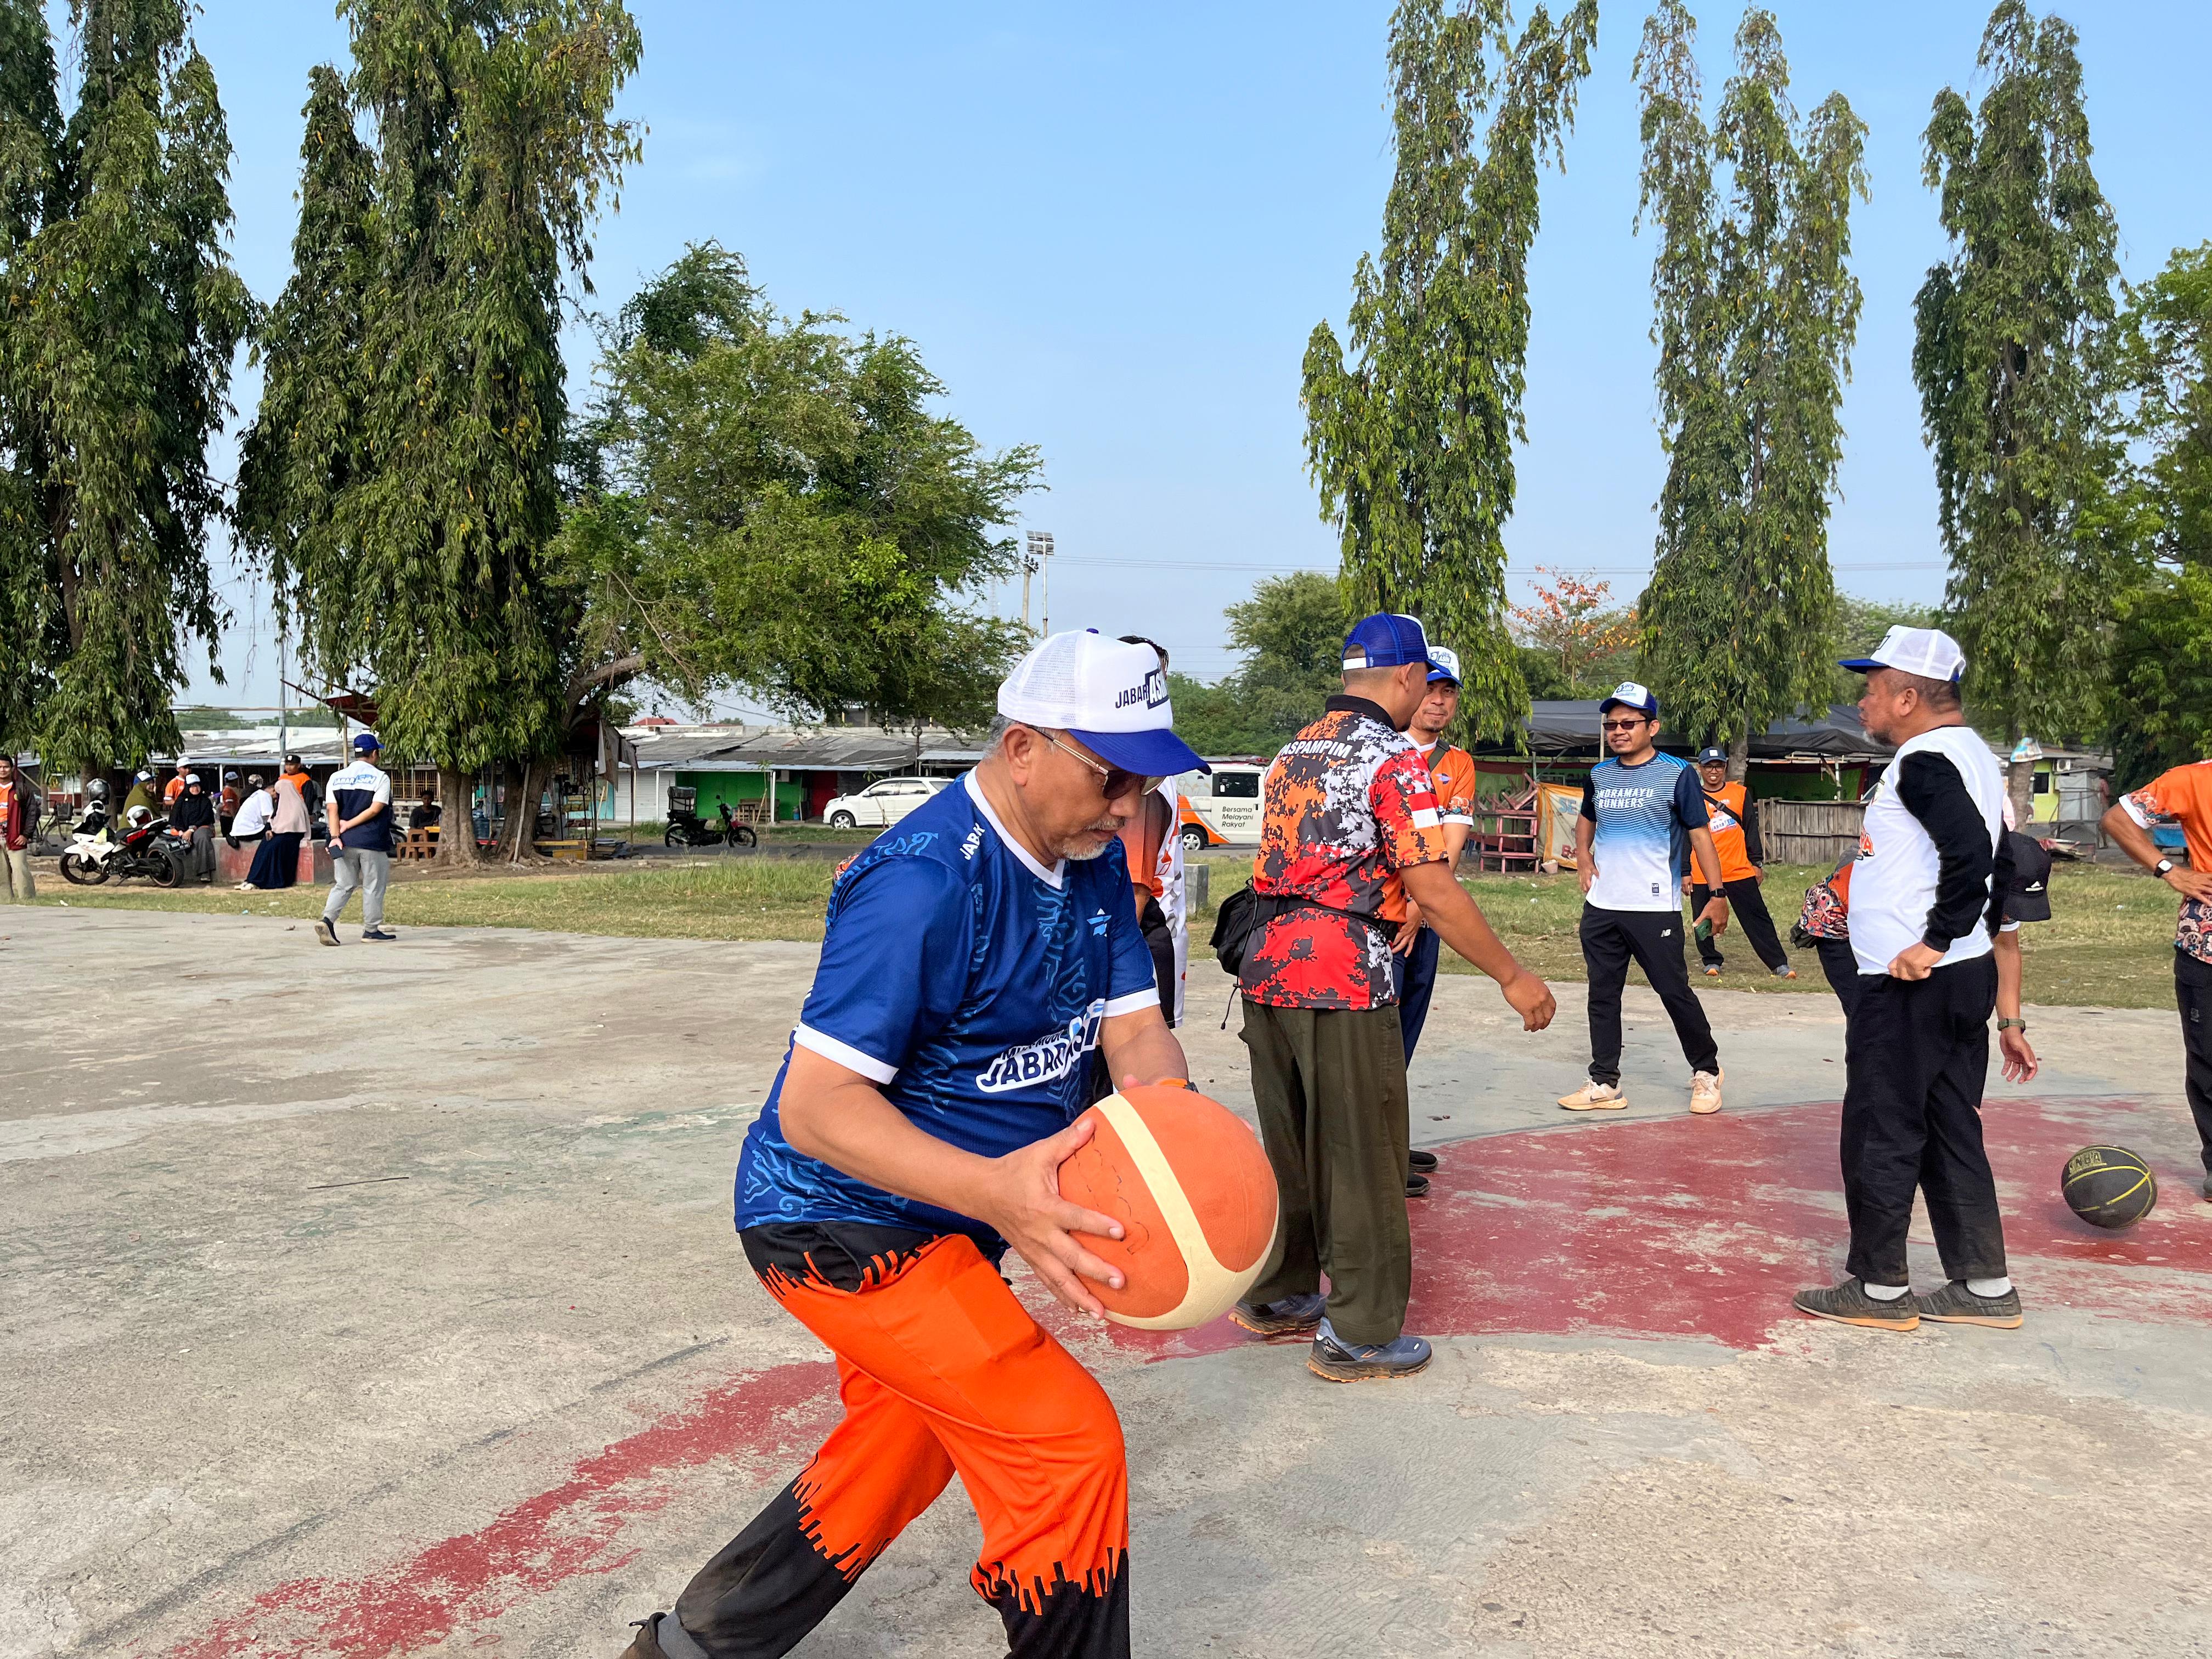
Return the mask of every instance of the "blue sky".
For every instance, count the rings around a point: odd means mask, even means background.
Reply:
[[[1022,525],[1054,532],[1053,623],[1152,633],[1204,678],[1232,667],[1219,612],[1267,570],[1334,567],[1335,544],[1304,472],[1297,366],[1314,323],[1342,316],[1357,257],[1375,246],[1389,168],[1383,53],[1389,6],[1376,3],[1067,7],[630,0],[646,48],[622,108],[649,127],[643,159],[598,232],[594,304],[609,309],[690,241],[714,238],[740,252],[779,307],[842,311],[854,325],[909,335],[950,389],[950,406],[988,445],[1040,444],[1051,489],[1030,501]],[[1513,565],[1600,573],[1632,597],[1648,568],[1662,459],[1651,416],[1648,239],[1632,235],[1638,157],[1632,64],[1644,9],[1608,4],[1564,174],[1547,175],[1532,275],[1534,319],[1518,508],[1505,534]],[[1933,95],[1947,82],[1972,91],[1984,7],[1942,0],[1778,5],[1801,106],[1840,87],[1869,125],[1873,201],[1856,210],[1854,265],[1866,292],[1831,552],[1843,587],[1870,596],[1935,599],[1942,591],[1931,479],[1908,368],[1911,295],[1943,246],[1919,171],[1919,137]],[[2178,246],[2212,237],[2212,173],[2201,165],[2212,7],[2100,0],[2063,10],[2081,30],[2099,176],[2118,215],[2126,273],[2146,276]],[[237,265],[257,295],[273,299],[287,276],[306,71],[344,52],[343,28],[318,0],[213,0],[198,25],[233,125]],[[258,704],[274,696],[270,632],[250,579],[234,574],[227,690],[198,681],[191,696]],[[1739,10],[1699,5],[1709,94],[1717,94]],[[571,368],[589,374],[589,338],[571,334]]]

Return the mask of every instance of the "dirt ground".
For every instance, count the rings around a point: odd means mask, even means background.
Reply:
[[[397,946],[319,950],[294,920],[41,908],[0,916],[0,1652],[180,1659],[612,1655],[800,1463],[836,1413],[826,1356],[749,1278],[729,1227],[730,1171],[810,979],[812,946],[410,927]],[[2046,1073],[2026,1090],[1996,1085],[1987,1116],[2027,1327],[1881,1336],[1794,1317],[1789,1291],[1837,1273],[1843,1236],[1833,1152],[1842,1024],[1825,998],[1708,994],[1729,1073],[1727,1111],[1689,1118],[1684,1066],[1648,992],[1631,991],[1630,1111],[1595,1123],[1556,1110],[1586,1051],[1579,987],[1542,1036],[1511,1030],[1486,981],[1447,977],[1414,1073],[1416,1139],[1443,1157],[1436,1195],[1415,1206],[1415,1328],[1437,1340],[1438,1362],[1418,1380],[1346,1389],[1310,1377],[1297,1348],[1246,1340],[1224,1323],[1170,1338],[1106,1330],[1043,1314],[1106,1382],[1131,1443],[1136,1650],[1149,1655],[1796,1656],[2175,1656],[2212,1652],[2203,1566],[2212,1521],[2212,1205],[2203,1203],[2171,1011],[2032,1010]],[[999,1625],[966,1584],[977,1528],[957,1488],[894,1545],[801,1653],[823,1657],[1001,1654]],[[2093,1233],[2057,1201],[2064,1154],[2098,1139],[2136,1147],[2162,1178],[2158,1209],[2126,1234]],[[1194,1078],[1245,1111],[1243,1049],[1208,968],[1188,1030]],[[1920,1228],[1913,1261],[1924,1287],[1939,1276]]]

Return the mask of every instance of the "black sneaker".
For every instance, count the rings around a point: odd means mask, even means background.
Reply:
[[[397,935],[380,927],[375,929],[365,929],[361,936],[365,942],[396,942]]]
[[[1816,1317],[1867,1328],[1907,1333],[1918,1328],[1920,1308],[1911,1292],[1886,1302],[1868,1296],[1862,1281],[1854,1276],[1833,1286],[1800,1291],[1793,1298],[1793,1305],[1800,1311]]]
[[[680,1625],[672,1613],[658,1613],[645,1620],[635,1622],[638,1633],[619,1659],[706,1659],[704,1650]]]
[[[1405,1180],[1405,1194],[1409,1199],[1427,1197],[1431,1189],[1431,1183],[1427,1176],[1409,1172]]]
[[[1433,1358],[1430,1343],[1419,1337],[1403,1334],[1385,1345],[1348,1344],[1338,1337],[1325,1316],[1320,1323],[1309,1356],[1308,1367],[1314,1374],[1333,1382],[1394,1379],[1412,1375],[1425,1368]]]
[[[1438,1168],[1439,1161],[1437,1154],[1425,1149],[1413,1149],[1408,1152],[1407,1159],[1409,1170],[1418,1173],[1431,1173]]]
[[[2009,1288],[2001,1296],[1988,1298],[1973,1293],[1964,1280],[1952,1280],[1936,1294],[1918,1299],[1921,1316],[1929,1321],[1971,1324],[2005,1329],[2018,1328],[2023,1324],[2023,1315],[2016,1288]]]
[[[316,927],[316,934],[320,943],[331,946],[337,946],[341,943],[333,922],[328,916],[319,918]]]
[[[1231,1311],[1232,1322],[1259,1335],[1270,1336],[1310,1334],[1322,1322],[1327,1297],[1320,1292],[1292,1295],[1271,1303],[1257,1304],[1239,1301]]]

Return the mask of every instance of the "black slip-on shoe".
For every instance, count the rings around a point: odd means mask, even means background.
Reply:
[[[1408,1151],[1407,1160],[1409,1170],[1418,1173],[1426,1173],[1433,1171],[1438,1167],[1439,1160],[1437,1155],[1432,1152],[1418,1148]]]
[[[1293,1295],[1268,1303],[1238,1302],[1231,1311],[1231,1321],[1241,1328],[1263,1336],[1304,1334],[1315,1331],[1322,1321],[1326,1303],[1326,1295],[1318,1292]]]
[[[337,946],[341,943],[333,922],[328,916],[319,919],[316,927],[316,936],[321,944],[330,946]]]
[[[1921,1317],[1935,1322],[1971,1324],[2005,1329],[2018,1328],[2023,1324],[2023,1314],[2016,1287],[2009,1289],[1999,1297],[1985,1297],[1974,1294],[1964,1280],[1952,1280],[1933,1295],[1917,1298]]]
[[[619,1659],[708,1659],[705,1650],[680,1624],[673,1613],[659,1613],[635,1623],[638,1633]]]
[[[1425,1175],[1409,1173],[1405,1179],[1405,1194],[1409,1199],[1427,1197],[1431,1189],[1431,1182]]]
[[[364,930],[361,937],[365,942],[396,942],[398,936],[380,927],[374,930]]]
[[[1919,1306],[1911,1291],[1887,1302],[1869,1297],[1862,1281],[1854,1276],[1833,1286],[1802,1290],[1792,1298],[1796,1310],[1813,1316],[1865,1328],[1900,1332],[1917,1330],[1920,1316]]]
[[[1425,1368],[1433,1358],[1431,1346],[1424,1339],[1402,1334],[1389,1344],[1366,1345],[1348,1343],[1339,1338],[1325,1317],[1317,1330],[1308,1359],[1308,1368],[1317,1376],[1333,1382],[1394,1379],[1412,1375]]]

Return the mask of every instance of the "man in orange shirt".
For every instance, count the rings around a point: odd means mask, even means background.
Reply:
[[[2185,1042],[2186,1095],[2200,1137],[2207,1174],[2202,1192],[2212,1200],[2212,760],[2172,768],[2107,810],[2100,823],[2106,836],[2180,895],[2175,957],[2176,994]],[[2185,837],[2188,866],[2185,869],[2161,853],[2148,831],[2160,815],[2177,819]]]
[[[1724,894],[1755,953],[1776,978],[1795,979],[1796,975],[1765,905],[1760,886],[1763,872],[1756,802],[1749,798],[1746,784],[1728,781],[1728,756],[1718,748],[1708,746],[1696,756],[1695,763],[1706,799],[1709,825],[1720,863]],[[1719,977],[1724,960],[1713,935],[1694,935],[1706,977]],[[1685,884],[1691,896],[1691,915],[1699,915],[1713,894],[1705,884],[1686,876]]]
[[[1444,744],[1442,736],[1457,715],[1462,688],[1459,659],[1448,647],[1431,647],[1431,665],[1424,701],[1414,714],[1406,733],[1429,769],[1438,810],[1438,826],[1445,845],[1447,867],[1454,870],[1472,830],[1475,772],[1473,758],[1465,750]],[[1439,963],[1440,939],[1433,928],[1422,926],[1419,903],[1408,898],[1405,919],[1395,942],[1402,1043],[1409,1067],[1430,1007]],[[1429,1189],[1428,1174],[1438,1166],[1437,1154],[1418,1147],[1408,1152],[1407,1196],[1425,1196]]]

